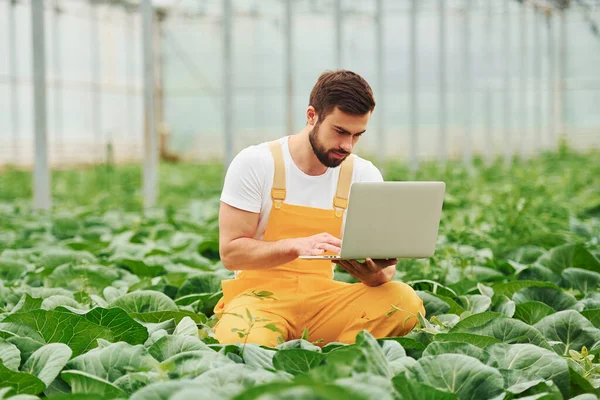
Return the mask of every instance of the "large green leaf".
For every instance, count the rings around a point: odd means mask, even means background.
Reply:
[[[267,349],[260,346],[252,343],[248,343],[248,344],[241,346],[243,350],[242,357],[246,365],[253,367],[265,369],[274,369],[273,362],[273,358],[277,351],[271,349]]]
[[[573,397],[570,398],[570,400],[597,400],[597,396],[593,395],[594,394],[586,393],[588,394],[583,394]]]
[[[506,318],[508,317],[505,314],[492,312],[485,312],[478,314],[472,315],[466,318],[455,325],[453,329],[450,330],[451,333],[460,332],[466,332],[471,329],[481,326],[487,323],[492,320]]]
[[[478,266],[469,266],[464,269],[464,277],[477,282],[492,281],[497,280],[504,277],[502,273],[494,269],[486,267]]]
[[[149,372],[136,372],[128,373],[115,380],[113,384],[129,394],[134,393],[145,387],[153,382],[159,381],[161,378],[160,372],[151,371]]]
[[[291,349],[287,350],[280,350],[273,356],[273,364],[275,368],[295,375],[307,373],[312,369],[320,365],[325,360],[326,356],[325,354],[313,351],[301,349]]]
[[[418,364],[413,370],[415,379],[437,389],[457,394],[457,399],[476,399],[480,400],[493,399],[504,391],[504,378],[498,370],[488,366],[473,357],[459,354],[443,354],[435,356],[425,356],[418,360]]]
[[[546,348],[549,348],[543,335],[537,329],[518,320],[507,318],[493,319],[482,325],[476,327],[458,330],[464,332],[493,337],[505,343],[529,343]],[[454,329],[451,333],[457,333]]]
[[[4,322],[0,322],[0,337],[9,338],[13,336],[26,337],[30,338],[38,342],[44,342],[44,340],[40,334],[33,327],[20,323],[5,322],[10,315],[2,321]]]
[[[140,291],[132,292],[119,297],[110,303],[110,307],[116,307],[121,308],[128,313],[142,313],[171,311],[176,312],[179,310],[175,302],[163,293],[155,291],[149,291],[144,290]]]
[[[69,345],[73,351],[73,355],[76,356],[96,346],[95,339],[102,338],[111,341],[124,341],[134,344],[144,343],[147,338],[147,332],[145,328],[131,318],[122,309],[105,309],[97,307],[87,312],[80,311],[76,314],[64,308],[59,308],[55,310],[36,310],[25,313],[19,313],[10,315],[4,320],[23,324],[35,330],[46,343],[63,343]]]
[[[168,321],[172,319],[177,324],[184,318],[188,317],[197,323],[202,323],[206,322],[207,318],[202,314],[198,314],[193,312],[187,311],[154,311],[156,312],[133,313],[129,313],[130,317],[145,323],[160,323]]]
[[[514,318],[522,321],[530,325],[534,325],[542,319],[547,316],[555,313],[554,309],[548,305],[538,301],[529,301],[518,304],[516,307]]]
[[[192,294],[203,293],[213,293],[218,292],[221,288],[221,281],[226,277],[224,272],[197,272],[196,275],[190,277],[182,284],[177,293],[177,298]]]
[[[389,337],[385,338],[381,338],[377,340],[380,344],[385,341],[395,341],[399,343],[403,348],[408,356],[415,358],[419,358],[423,351],[426,347],[426,344],[420,342],[413,338],[407,337]],[[323,348],[325,351],[326,346]]]
[[[153,265],[152,263],[148,262],[142,258],[137,258],[126,256],[118,256],[114,257],[110,257],[110,261],[115,263],[120,266],[123,266],[133,273],[139,277],[153,277],[163,275],[167,272],[162,265]]]
[[[295,349],[302,349],[319,352],[323,352],[321,348],[304,339],[294,339],[285,342],[275,347],[280,350]]]
[[[115,342],[122,341],[132,344],[140,344],[145,342],[148,336],[147,330],[139,323],[135,321],[124,311],[118,308],[106,309],[99,307],[95,307],[84,315],[87,320],[96,324],[109,328],[113,334]]]
[[[577,306],[577,300],[574,296],[559,289],[534,287],[529,287],[521,290],[514,294],[512,298],[517,305],[532,301],[537,301],[545,304],[553,308],[554,310],[559,311],[570,309],[575,309]]]
[[[181,353],[192,351],[201,351],[214,352],[209,347],[196,337],[167,335],[161,338],[154,343],[148,350],[150,355],[151,355],[157,360],[161,362],[171,357]]]
[[[595,327],[600,329],[600,309],[592,309],[588,310],[585,310],[581,312],[582,315],[592,323]]]
[[[498,312],[504,314],[508,317],[513,317],[516,310],[516,303],[507,297],[503,295],[504,296],[498,296],[494,301],[491,311]]]
[[[336,367],[340,370],[344,370],[346,374],[353,373],[367,373],[387,377],[391,377],[391,370],[389,364],[381,347],[371,334],[366,331],[361,331],[357,336],[356,344],[338,348],[328,353],[326,363]]]
[[[538,261],[541,264],[546,266],[554,271],[555,273],[560,274],[567,268],[579,268],[600,273],[600,262],[590,251],[580,244],[566,244],[552,249],[552,251],[541,257]]]
[[[592,385],[589,380],[584,377],[580,372],[578,367],[574,368],[571,366],[569,366],[570,379],[571,383],[570,388],[570,394],[575,394],[592,393],[596,396],[596,400],[600,395],[600,389]]]
[[[189,351],[177,354],[161,363],[160,369],[168,374],[169,379],[188,378],[193,378],[200,375],[213,368],[235,363],[234,361],[220,353],[212,351]]]
[[[39,378],[47,387],[51,384],[65,366],[71,357],[72,353],[71,349],[66,345],[61,343],[51,343],[40,348],[33,353],[25,363],[22,369],[22,372],[26,372]]]
[[[74,357],[96,347],[96,339],[101,338],[108,340],[114,340],[114,336],[109,328],[101,326],[89,321],[83,316],[77,315],[72,313],[53,310],[36,310],[25,313],[18,313],[7,316],[4,321],[19,323],[28,326],[36,331],[43,339],[44,343],[63,343],[69,346],[73,352]]]
[[[115,281],[121,278],[121,274],[118,269],[108,267],[100,265],[80,265],[67,264],[57,267],[46,279],[46,284],[52,287],[59,287],[75,291],[84,290],[94,294],[100,295],[105,287],[109,286]]]
[[[121,389],[109,382],[100,378],[82,371],[70,370],[66,370],[61,373],[61,377],[70,385],[73,393],[92,394],[104,397],[105,398],[127,398],[127,394]]]
[[[600,329],[594,327],[593,324],[578,312],[573,310],[566,310],[547,316],[534,325],[546,338],[550,342],[557,342],[562,343],[562,346],[556,347],[560,354],[567,355],[569,350],[581,351],[583,346],[591,348],[596,341],[600,340]]]
[[[423,301],[427,317],[430,317],[448,312],[450,309],[450,305],[436,296],[430,293],[423,291],[416,291],[416,293]]]
[[[434,316],[428,321],[432,324],[440,326],[440,330],[443,331],[446,329],[452,329],[460,320],[460,316],[456,314],[443,314]]]
[[[536,246],[528,245],[529,246],[524,246],[518,249],[512,254],[510,256],[511,259],[519,263],[525,264],[529,264],[534,262],[547,251],[544,248]]]
[[[68,263],[79,264],[86,263],[93,264],[97,259],[90,253],[86,251],[79,251],[57,248],[53,248],[44,252],[39,261],[40,263],[46,270],[50,271],[59,266]]]
[[[404,373],[409,373],[411,370],[417,363],[416,359],[409,357],[405,357],[396,360],[389,363],[391,371],[392,371],[392,375],[396,376],[396,375]]]
[[[56,295],[60,295],[72,298],[75,298],[71,291],[60,288],[35,287],[29,287],[27,286],[22,288],[22,292],[27,294],[34,298],[38,298],[45,299]]]
[[[280,372],[275,373],[269,371],[251,367],[243,364],[232,364],[228,364],[218,368],[214,368],[197,377],[194,381],[194,387],[186,388],[185,391],[189,391],[192,399],[194,394],[197,396],[199,390],[206,393],[213,395],[217,398],[230,398],[240,393],[246,389],[266,383],[278,381],[291,381],[291,375],[289,376]],[[185,394],[182,390],[180,398],[185,398]]]
[[[517,370],[521,376],[526,375],[528,379],[540,378],[547,380],[552,380],[560,389],[564,396],[567,396],[569,391],[569,374],[567,361],[552,351],[548,350],[533,345],[523,344],[510,345],[503,343],[492,345],[485,349],[484,354],[486,364],[499,369],[511,370],[514,374]]]
[[[543,287],[554,288],[558,289],[558,286],[552,283],[540,281],[520,280],[501,283],[499,283],[492,286],[495,294],[500,295],[504,295],[511,298],[513,294],[525,288],[532,287]]]
[[[390,379],[385,378],[381,376],[376,376],[369,374],[356,374],[351,377],[341,378],[334,381],[335,385],[349,389],[354,393],[364,396],[364,398],[370,399],[375,398],[379,400],[395,400],[397,397],[397,393]]]
[[[14,260],[4,257],[0,257],[0,280],[7,281],[11,281],[16,280],[20,278],[29,270],[28,265],[25,261]]]
[[[436,341],[429,344],[423,353],[423,357],[430,356],[436,356],[442,354],[461,354],[473,357],[482,360],[483,351],[478,347],[469,343]]]
[[[79,370],[95,376],[109,382],[113,382],[128,373],[133,371],[140,372],[151,370],[157,363],[148,353],[146,349],[141,345],[131,345],[123,342],[119,342],[103,347],[98,347],[69,361],[66,367],[70,370]]]
[[[519,280],[534,281],[547,283],[551,283],[557,286],[562,285],[563,281],[561,275],[542,265],[538,264],[533,264],[521,270],[517,273],[515,277]]]
[[[392,362],[399,359],[407,356],[406,351],[399,342],[391,340],[384,340],[386,341],[379,342],[385,357],[389,361],[387,362]]]
[[[490,297],[482,295],[464,295],[459,297],[464,309],[472,314],[478,314],[487,311],[491,305],[492,301]]]
[[[277,398],[282,400],[303,399],[308,400],[331,399],[360,400],[367,400],[367,397],[351,389],[332,384],[322,383],[317,382],[304,384],[289,382],[275,382],[261,385],[250,388],[231,399],[234,400],[255,400],[262,399],[264,400]]]
[[[1,360],[0,362],[0,388],[11,387],[16,394],[31,394],[35,395],[41,393],[45,388],[45,383],[33,375],[23,372],[17,372],[5,367]]]
[[[382,348],[374,337],[367,330],[363,330],[356,335],[356,345],[362,354],[362,358],[371,366],[372,370],[370,371],[361,371],[364,372],[372,372],[376,375],[380,375],[386,377],[391,377],[391,375],[388,363]]]
[[[397,374],[392,380],[393,384],[397,391],[401,400],[456,400],[457,398],[456,394],[444,390],[440,390],[428,385],[406,377],[405,374]]]
[[[168,400],[174,395],[186,387],[179,381],[166,381],[164,382],[159,382],[153,383],[141,389],[133,394],[130,398],[132,400]],[[193,389],[194,385],[189,387]],[[198,394],[198,391],[195,392]]]
[[[535,377],[536,376],[520,370],[516,370],[499,369],[505,379],[506,392],[510,398],[528,399],[531,400],[535,399],[552,400],[563,400],[564,396],[554,382]]]
[[[3,339],[0,339],[0,360],[6,368],[10,369],[14,371],[18,371],[21,363],[21,354],[18,348],[13,344]]]
[[[69,297],[60,295],[55,295],[44,299],[42,303],[40,308],[44,310],[53,310],[59,307],[68,307],[74,309],[82,310],[85,308],[75,300]]]
[[[25,312],[33,310],[40,309],[44,300],[40,298],[33,298],[28,294],[24,294],[19,301],[11,311],[11,313],[20,312]]]
[[[198,337],[198,328],[196,322],[189,317],[184,317],[177,325],[173,333],[174,335],[179,336],[185,336]]]
[[[28,337],[13,336],[5,340],[14,345],[19,349],[20,353],[21,360],[20,365],[23,365],[35,351],[44,346],[44,344]]]
[[[590,309],[600,309],[600,293],[588,293],[584,298],[579,301],[579,303],[583,305],[583,309],[585,310]]]
[[[483,349],[492,344],[501,342],[500,340],[493,337],[468,333],[448,333],[446,334],[439,334],[435,335],[435,341],[444,342],[454,342],[470,344],[475,346],[481,349]]]
[[[72,215],[65,213],[53,215],[52,222],[51,233],[60,240],[70,238],[76,236],[79,232],[81,228],[81,224],[79,220]]]
[[[568,287],[577,289],[578,290],[585,294],[596,291],[600,285],[600,273],[593,271],[583,269],[579,268],[568,268],[563,271],[562,276],[567,283],[568,281]]]

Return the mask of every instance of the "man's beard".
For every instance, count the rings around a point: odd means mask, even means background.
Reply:
[[[309,132],[309,140],[312,147],[314,153],[321,163],[327,167],[334,168],[340,165],[345,159],[330,159],[328,150],[318,142],[318,132],[320,124],[318,124]]]

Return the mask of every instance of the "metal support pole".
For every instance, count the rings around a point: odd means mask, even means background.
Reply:
[[[287,134],[291,136],[294,132],[294,119],[293,84],[293,4],[292,0],[286,0],[285,17],[285,43],[284,47],[285,61],[286,103],[286,114]]]
[[[520,53],[520,110],[521,114],[520,123],[520,135],[521,139],[519,144],[520,156],[523,160],[526,155],[526,151],[525,140],[523,139],[527,133],[528,121],[527,114],[528,116],[527,85],[527,63],[528,36],[526,31],[527,21],[527,3],[523,2],[520,7],[520,29],[519,33]]]
[[[556,148],[556,114],[555,112],[556,108],[555,65],[555,49],[553,29],[553,17],[550,13],[546,15],[548,62],[548,87],[550,92],[548,97],[549,101],[548,112],[548,137],[547,141],[550,149],[553,152]]]
[[[376,0],[376,15],[375,22],[376,34],[375,38],[376,54],[376,62],[378,93],[379,93],[380,105],[377,111],[378,134],[377,161],[381,169],[386,158],[385,135],[385,119],[384,108],[385,102],[384,53],[384,38],[383,15],[383,0]]]
[[[410,157],[409,161],[411,171],[415,171],[419,168],[418,151],[418,112],[417,71],[417,14],[418,0],[411,0],[410,19],[410,31],[409,35],[410,45],[410,51],[409,60],[410,64],[409,83],[409,108],[410,130]]]
[[[169,141],[168,128],[165,119],[165,107],[164,96],[165,78],[164,74],[165,66],[165,59],[163,50],[163,45],[165,37],[163,26],[164,21],[166,17],[166,13],[157,11],[155,17],[153,28],[154,64],[154,80],[155,120],[157,133],[158,147],[158,158],[159,162],[168,152]]]
[[[162,49],[162,44],[164,40],[164,34],[163,23],[165,15],[161,13],[157,13],[154,26],[153,27],[153,44],[155,48],[154,54],[155,97],[155,118],[157,125],[157,129],[159,137],[165,133],[164,130],[166,126],[164,119],[164,86],[165,80],[164,76],[165,58]],[[160,146],[159,148],[159,155],[160,153]]]
[[[11,129],[12,127],[13,156],[13,161],[16,166],[20,160],[19,138],[20,132],[20,102],[19,89],[17,81],[18,66],[17,55],[17,41],[15,16],[16,0],[10,0],[8,3],[8,35],[9,55],[8,59],[9,63],[10,85]]]
[[[135,127],[134,108],[134,98],[135,94],[134,90],[135,78],[135,64],[134,41],[135,19],[135,14],[124,11],[128,14],[125,15],[127,22],[125,29],[125,46],[126,52],[125,56],[127,61],[126,65],[127,81],[127,115],[128,135],[133,135],[136,130]]]
[[[491,86],[491,75],[488,73],[486,78],[485,89],[484,111],[485,127],[485,134],[486,138],[484,148],[484,152],[485,162],[488,167],[493,163],[493,150],[494,146],[492,118],[492,104],[493,94]],[[482,53],[489,64],[490,65],[494,65],[494,58],[492,35],[493,13],[493,5],[490,0],[486,5],[486,13],[483,30],[485,35],[482,41],[483,48]]]
[[[445,168],[447,160],[447,103],[447,59],[446,55],[447,51],[447,13],[446,0],[439,0],[439,42],[440,40],[439,55],[439,110],[439,154],[441,166]]]
[[[464,86],[463,101],[464,125],[464,138],[463,142],[464,150],[464,162],[467,168],[471,170],[473,166],[472,159],[472,141],[471,116],[472,91],[471,82],[472,77],[471,58],[471,14],[471,0],[465,0],[464,12],[463,35],[463,82]]]
[[[534,84],[535,114],[535,123],[534,146],[536,153],[538,153],[543,150],[542,119],[542,102],[543,98],[542,93],[542,87],[541,83],[542,79],[542,68],[543,64],[542,55],[543,55],[542,48],[541,27],[540,25],[541,15],[537,7],[534,10],[534,20],[535,42],[534,47],[535,51],[534,64]]]
[[[504,120],[505,134],[504,145],[505,155],[505,166],[509,167],[512,160],[512,144],[511,103],[512,88],[510,72],[511,58],[510,54],[511,42],[510,7],[512,0],[504,0],[504,33],[503,37],[504,47],[504,84],[505,88],[504,99]]]
[[[35,120],[34,118],[35,134],[34,191],[34,209],[50,210],[51,206],[51,199],[50,186],[51,178],[48,159],[46,87],[45,36],[45,30],[44,7],[43,0],[32,0],[32,14],[33,73],[33,79],[34,85],[33,89]]]
[[[92,128],[98,150],[103,149],[96,153],[100,155],[104,154],[105,144],[102,137],[102,115],[101,86],[102,77],[100,51],[101,53],[101,42],[99,30],[99,19],[98,6],[92,1],[90,7],[91,37],[90,35],[91,53],[91,65],[93,86],[92,95]]]
[[[336,57],[335,62],[337,68],[342,68],[342,61],[343,25],[342,4],[342,0],[335,0],[334,9],[335,26],[336,31],[335,32],[335,55]]]
[[[568,38],[567,19],[567,10],[565,9],[560,12],[560,34],[558,72],[558,84],[559,88],[557,92],[557,112],[559,120],[558,127],[560,134],[563,138],[566,138],[568,133],[567,128],[566,115],[567,117],[566,99],[567,87],[566,88],[567,78],[567,62],[568,58],[567,49]]]
[[[224,163],[227,168],[233,158],[233,114],[232,61],[232,0],[223,0],[223,23],[222,27],[223,47],[223,102],[224,132],[225,144]]]
[[[61,62],[62,54],[61,50],[60,29],[61,22],[60,17],[61,9],[60,11],[58,2],[55,2],[55,6],[52,33],[54,46],[53,47],[53,69],[55,82],[54,97],[54,133],[56,140],[56,155],[59,160],[64,161],[63,121],[62,74],[62,67]]]
[[[154,76],[153,34],[154,14],[152,4],[152,0],[143,0],[141,6],[143,22],[143,49],[144,71],[144,114],[145,118],[143,187],[144,199],[144,208],[148,209],[154,206],[157,200],[158,158],[155,113],[154,90],[154,85],[155,81]]]

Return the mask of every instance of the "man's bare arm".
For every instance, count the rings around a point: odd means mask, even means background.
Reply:
[[[238,209],[225,203],[221,202],[219,217],[219,236],[221,261],[226,268],[232,270],[255,270],[272,268],[290,262],[302,255],[318,255],[328,251],[340,253],[341,240],[327,233],[323,233],[305,238],[285,239],[273,242],[268,242],[254,239],[259,219],[259,214]]]

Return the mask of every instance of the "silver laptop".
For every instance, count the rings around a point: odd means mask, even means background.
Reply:
[[[354,182],[351,186],[345,224],[343,229],[341,250],[339,255],[300,256],[301,259],[329,259],[362,260],[367,258],[378,259],[396,258],[400,259],[432,257],[435,250],[445,191],[445,183],[424,181],[404,182],[388,181],[386,182]]]

